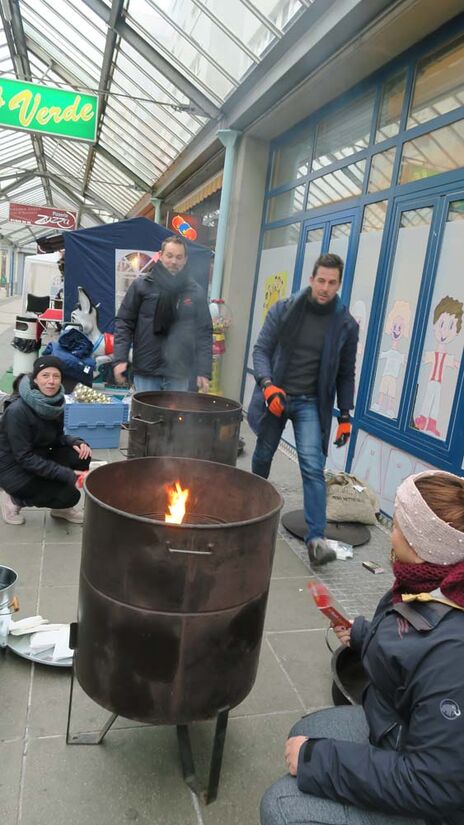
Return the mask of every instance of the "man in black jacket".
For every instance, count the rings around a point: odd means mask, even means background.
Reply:
[[[319,257],[314,266],[309,287],[271,307],[253,350],[254,372],[257,384],[248,411],[248,421],[258,437],[252,461],[253,472],[267,479],[272,460],[287,421],[292,420],[299,463],[303,482],[304,512],[307,529],[305,538],[311,565],[320,565],[335,560],[335,552],[327,544],[324,538],[326,523],[326,492],[324,471],[336,394],[340,414],[335,444],[339,447],[347,443],[351,431],[350,410],[353,406],[355,368],[358,334],[358,326],[338,296],[343,270],[343,262],[338,255],[329,253]]]
[[[170,236],[163,242],[159,259],[147,276],[136,279],[127,291],[116,318],[114,345],[114,373],[117,383],[123,383],[128,364],[130,347],[133,346],[133,359],[134,381],[136,391],[187,390],[193,363],[197,363],[197,388],[204,393],[208,390],[212,358],[212,324],[206,297],[200,286],[190,277],[187,261],[187,248],[184,240],[179,236]]]

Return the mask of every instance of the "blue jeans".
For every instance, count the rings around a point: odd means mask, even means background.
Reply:
[[[288,419],[292,421],[294,430],[296,447],[303,484],[304,514],[307,527],[306,542],[324,536],[326,525],[326,490],[324,474],[325,456],[322,450],[322,440],[316,399],[305,396],[287,396],[287,401],[285,415],[279,418],[273,415],[267,410],[261,426],[252,460],[252,472],[264,478],[268,478],[273,457],[281,438],[282,432]]]
[[[188,378],[184,379],[180,378],[171,378],[167,376],[145,376],[138,374],[134,374],[134,383],[136,392],[154,391],[187,391],[189,382]]]

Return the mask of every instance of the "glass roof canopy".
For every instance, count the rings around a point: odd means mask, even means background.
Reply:
[[[0,0],[0,75],[74,90],[99,92],[100,110],[96,144],[0,129],[0,240],[23,248],[43,233],[43,227],[8,222],[8,201],[42,206],[46,205],[76,210],[80,227],[121,220],[166,171],[206,123],[220,118],[222,105],[314,0],[199,0],[20,0],[16,3]]]

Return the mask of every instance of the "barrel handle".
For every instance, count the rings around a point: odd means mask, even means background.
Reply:
[[[153,426],[155,425],[164,423],[164,419],[160,419],[155,421],[149,421],[141,418],[137,416],[133,416],[131,420],[139,422],[144,424],[148,426]]]
[[[20,606],[18,597],[14,596],[8,604],[4,605],[7,609],[0,608],[0,615],[12,615],[20,610]]]
[[[214,547],[214,543],[207,543],[207,550],[192,550],[181,548],[172,547],[169,541],[165,542],[167,548],[169,552],[174,553],[188,554],[195,555],[211,555],[213,551]]]

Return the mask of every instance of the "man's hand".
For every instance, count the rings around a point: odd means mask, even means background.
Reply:
[[[82,443],[78,445],[73,445],[73,449],[77,452],[80,459],[85,460],[91,456],[91,449],[89,445],[84,442],[80,442]],[[81,472],[83,471],[78,471]]]
[[[341,414],[338,420],[339,422],[336,433],[335,438],[334,444],[339,448],[345,446],[349,439],[351,434],[351,425],[349,413],[341,413]]]
[[[281,417],[285,410],[286,402],[286,394],[284,390],[272,384],[268,384],[263,387],[263,393],[268,410],[276,417]]]
[[[209,380],[207,377],[203,376],[198,376],[197,379],[197,388],[198,388],[200,392],[207,393],[209,389]]]
[[[123,374],[127,372],[128,362],[121,362],[114,366],[113,371],[114,377],[117,384],[125,384],[127,381],[126,376]]]
[[[285,758],[289,773],[293,776],[297,775],[299,753],[302,746],[308,741],[308,737],[300,736],[293,736],[288,739],[285,746]]]

